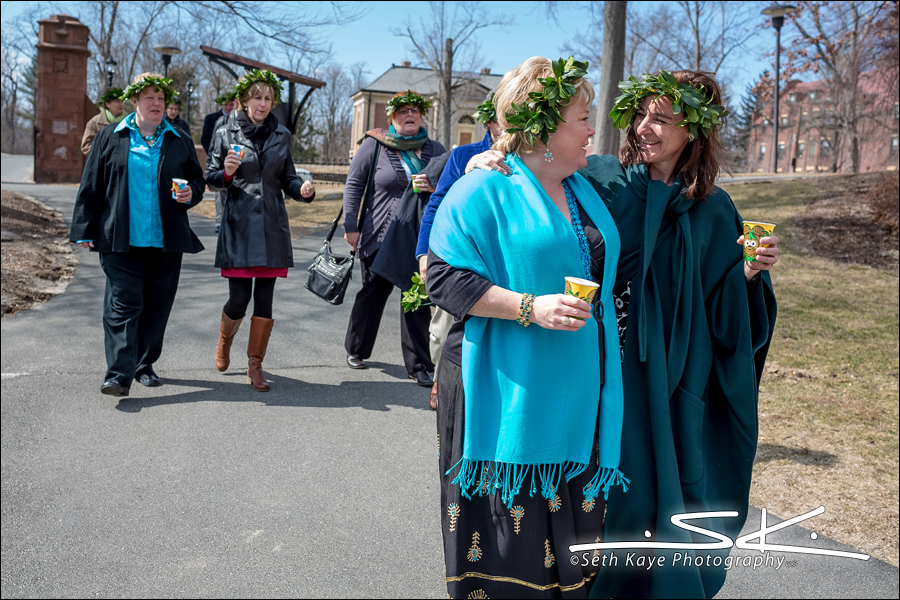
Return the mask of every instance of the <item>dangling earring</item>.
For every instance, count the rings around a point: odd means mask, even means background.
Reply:
[[[553,155],[549,148],[549,140],[547,146],[547,151],[545,152],[544,157],[545,162],[549,163],[553,161]]]
[[[689,134],[689,142],[693,142],[695,139],[694,135],[693,134]]]

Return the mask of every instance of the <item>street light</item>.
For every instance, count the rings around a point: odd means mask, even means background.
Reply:
[[[191,96],[194,90],[194,85],[191,80],[186,83],[187,100],[186,119],[188,124],[190,125],[190,106]]]
[[[779,109],[779,89],[780,67],[780,32],[783,25],[785,16],[792,13],[797,10],[795,6],[786,4],[782,5],[774,1],[770,6],[763,10],[761,14],[771,17],[772,24],[776,30],[776,50],[774,112],[774,131],[773,160],[773,173],[777,173],[778,149]]]
[[[158,45],[153,47],[153,49],[161,54],[164,67],[164,77],[167,77],[167,70],[173,55],[181,53],[181,49],[173,46]]]
[[[107,87],[110,88],[112,87],[113,80],[116,70],[117,62],[110,56],[105,62],[108,81]]]

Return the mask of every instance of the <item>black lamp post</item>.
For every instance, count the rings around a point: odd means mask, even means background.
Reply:
[[[167,70],[171,61],[171,57],[176,54],[180,54],[181,52],[180,48],[172,46],[158,45],[153,47],[153,49],[161,54],[164,67],[164,77],[167,77]]]
[[[190,116],[191,96],[194,90],[194,85],[191,80],[186,83],[187,100],[186,115],[186,120],[190,126]]]
[[[784,22],[784,17],[792,12],[796,11],[796,6],[784,4],[782,5],[775,2],[761,12],[762,14],[771,17],[772,23],[776,31],[776,50],[774,112],[774,117],[773,121],[774,127],[773,168],[773,173],[777,173],[778,151],[779,109],[779,90],[780,68],[780,32]]]
[[[111,56],[105,61],[108,83],[107,87],[112,88],[113,78],[116,72],[117,63]]]

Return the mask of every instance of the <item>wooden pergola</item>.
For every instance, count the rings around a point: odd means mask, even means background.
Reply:
[[[230,64],[242,67],[247,71],[255,69],[269,70],[281,80],[288,82],[288,98],[287,103],[273,109],[280,122],[288,128],[292,134],[295,134],[299,117],[306,103],[314,90],[324,87],[326,83],[320,80],[296,73],[255,60],[221,50],[201,45],[200,49],[209,61],[222,67],[238,80],[240,76],[228,65]],[[294,110],[297,94],[296,85],[303,85],[309,88]]]

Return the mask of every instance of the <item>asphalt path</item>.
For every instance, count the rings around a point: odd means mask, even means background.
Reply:
[[[105,367],[101,318],[104,277],[95,254],[78,248],[79,269],[65,293],[2,323],[2,597],[444,597],[436,434],[427,391],[408,379],[399,350],[399,292],[389,301],[369,370],[357,371],[344,367],[343,339],[351,304],[333,307],[303,289],[304,274],[324,235],[317,234],[293,241],[296,269],[276,286],[275,324],[264,367],[273,383],[270,393],[255,393],[245,381],[247,326],[237,334],[229,372],[220,375],[211,363],[227,286],[212,264],[215,241],[212,221],[192,216],[191,224],[207,248],[198,255],[186,255],[163,354],[156,367],[165,385],[153,389],[134,384],[131,397],[121,400],[98,394]],[[881,562],[778,553],[795,566],[733,567],[719,597],[898,597],[897,568]],[[6,184],[2,188],[31,195],[71,217],[76,187]],[[810,530],[796,525],[769,536],[767,542],[855,551],[823,537],[810,541]],[[3,180],[22,181],[27,158],[3,156]],[[759,513],[753,513],[744,532],[759,529]],[[350,300],[360,287],[357,270],[347,295]],[[734,555],[760,555],[747,550],[733,550]],[[349,250],[338,240],[336,251]]]

